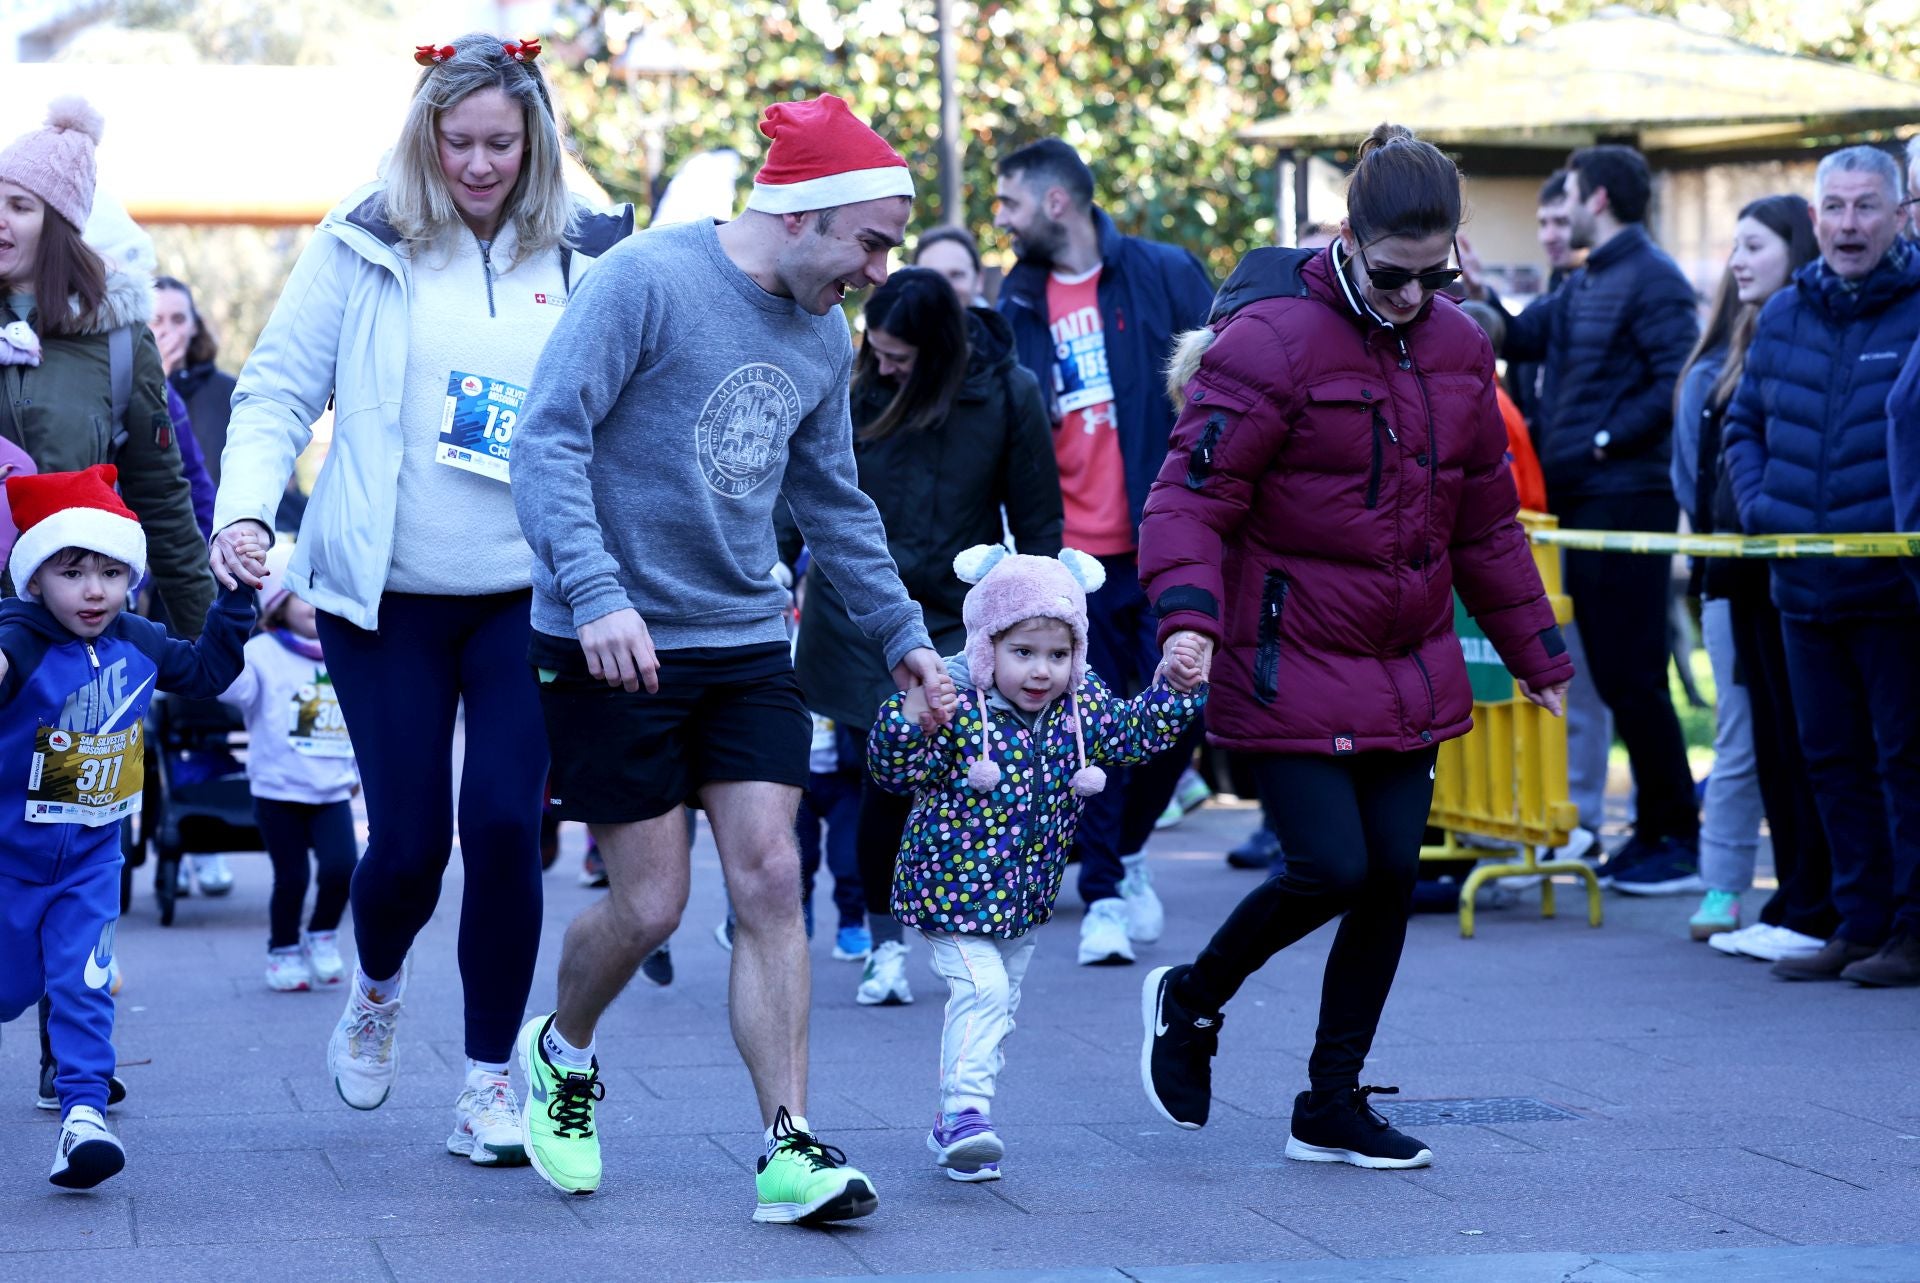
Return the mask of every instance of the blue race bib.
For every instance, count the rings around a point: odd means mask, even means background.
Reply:
[[[451,372],[436,457],[436,462],[505,483],[509,481],[511,443],[527,392],[525,388],[496,379],[455,371]]]

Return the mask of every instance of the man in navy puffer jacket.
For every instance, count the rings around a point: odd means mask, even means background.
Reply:
[[[1894,508],[1887,452],[1887,398],[1920,331],[1920,250],[1898,239],[1899,171],[1889,155],[1862,145],[1825,157],[1816,175],[1816,233],[1823,257],[1805,268],[1764,307],[1726,423],[1723,451],[1747,534],[1874,532],[1893,528]],[[1842,924],[1825,949],[1808,958],[1782,960],[1774,972],[1790,979],[1846,979],[1877,986],[1920,985],[1920,663],[1920,599],[1897,560],[1823,558],[1773,563],[1772,595],[1783,616],[1788,667],[1809,773],[1834,857],[1833,899]]]
[[[1093,175],[1073,147],[1049,137],[1000,158],[995,227],[1007,232],[1018,259],[999,293],[998,309],[1012,327],[1016,357],[1037,379],[1049,412],[1064,509],[1063,543],[1100,557],[1108,573],[1103,588],[1089,596],[1090,664],[1126,695],[1151,683],[1160,659],[1155,615],[1141,590],[1136,561],[1138,527],[1149,486],[1162,466],[1175,413],[1162,377],[1176,337],[1205,324],[1213,298],[1212,284],[1197,258],[1185,249],[1123,234],[1093,200]],[[1079,891],[1088,908],[1079,957],[1083,966],[1133,962],[1129,938],[1146,942],[1159,938],[1161,912],[1140,853],[1200,739],[1198,723],[1175,749],[1122,773],[1107,791],[1089,800],[1078,835]]]
[[[1544,361],[1543,417],[1532,426],[1552,510],[1567,529],[1672,531],[1679,513],[1668,476],[1675,382],[1699,331],[1694,290],[1671,259],[1654,244],[1643,225],[1652,185],[1645,159],[1630,147],[1600,146],[1579,150],[1569,159],[1570,227],[1574,245],[1590,247],[1589,258],[1543,303],[1511,320],[1502,354],[1510,361]],[[1569,551],[1564,571],[1594,688],[1608,707],[1629,753],[1637,794],[1633,839],[1615,853],[1603,873],[1616,888],[1650,895],[1698,889],[1698,815],[1685,743],[1669,694],[1667,626],[1672,563],[1665,557]]]

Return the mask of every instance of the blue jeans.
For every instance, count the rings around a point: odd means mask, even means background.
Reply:
[[[1577,622],[1562,631],[1576,675],[1568,691],[1566,706],[1569,776],[1569,797],[1578,810],[1580,823],[1598,834],[1605,821],[1605,798],[1613,733],[1612,716],[1589,675],[1581,628]]]
[[[1702,628],[1715,684],[1714,762],[1706,787],[1700,843],[1700,870],[1708,889],[1741,894],[1751,887],[1757,856],[1760,825],[1764,812],[1755,755],[1752,711],[1747,688],[1738,677],[1729,599],[1710,597],[1702,602]]]
[[[812,924],[811,907],[814,885],[823,856],[834,881],[833,894],[840,929],[864,926],[867,908],[860,870],[857,839],[861,806],[864,757],[848,755],[846,748],[852,737],[841,731],[840,740],[842,769],[832,773],[812,773],[799,805],[796,822],[796,834],[801,864],[803,902],[809,907],[808,922]]]
[[[1826,624],[1784,619],[1786,654],[1807,767],[1832,856],[1834,905],[1840,916],[1839,936],[1858,945],[1879,946],[1891,935],[1920,936],[1920,663],[1920,617],[1861,619]]]
[[[1074,849],[1080,864],[1078,891],[1086,904],[1118,895],[1123,872],[1122,857],[1139,853],[1152,833],[1155,820],[1163,813],[1204,734],[1198,718],[1174,749],[1133,767],[1107,767],[1108,788],[1086,801]],[[1140,585],[1135,555],[1100,557],[1107,576],[1104,586],[1088,596],[1089,634],[1088,665],[1118,696],[1132,695],[1150,684],[1161,659],[1161,648],[1157,640],[1158,620]]]

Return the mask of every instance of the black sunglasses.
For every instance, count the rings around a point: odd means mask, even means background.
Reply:
[[[1417,282],[1426,293],[1438,292],[1456,281],[1462,274],[1462,270],[1456,267],[1414,272],[1398,268],[1373,269],[1362,246],[1358,251],[1360,259],[1372,285],[1384,294],[1402,290],[1408,283]],[[1452,249],[1454,258],[1458,258],[1457,242]]]

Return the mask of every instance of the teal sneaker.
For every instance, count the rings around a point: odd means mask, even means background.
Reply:
[[[545,1180],[563,1194],[589,1195],[596,1191],[602,1175],[600,1144],[594,1121],[594,1104],[604,1098],[604,1085],[598,1077],[597,1058],[586,1073],[562,1070],[548,1059],[542,1041],[554,1018],[552,1014],[533,1018],[523,1027],[515,1042],[517,1059],[528,1086],[528,1098],[519,1116],[524,1157]]]
[[[1708,890],[1698,909],[1689,921],[1691,938],[1696,941],[1706,941],[1716,934],[1740,929],[1741,903],[1739,895],[1726,891]]]
[[[781,1106],[774,1123],[774,1152],[760,1160],[756,1180],[758,1202],[752,1218],[756,1223],[813,1224],[854,1219],[871,1214],[879,1204],[871,1181],[865,1174],[846,1165],[846,1154],[796,1127],[786,1108]]]

